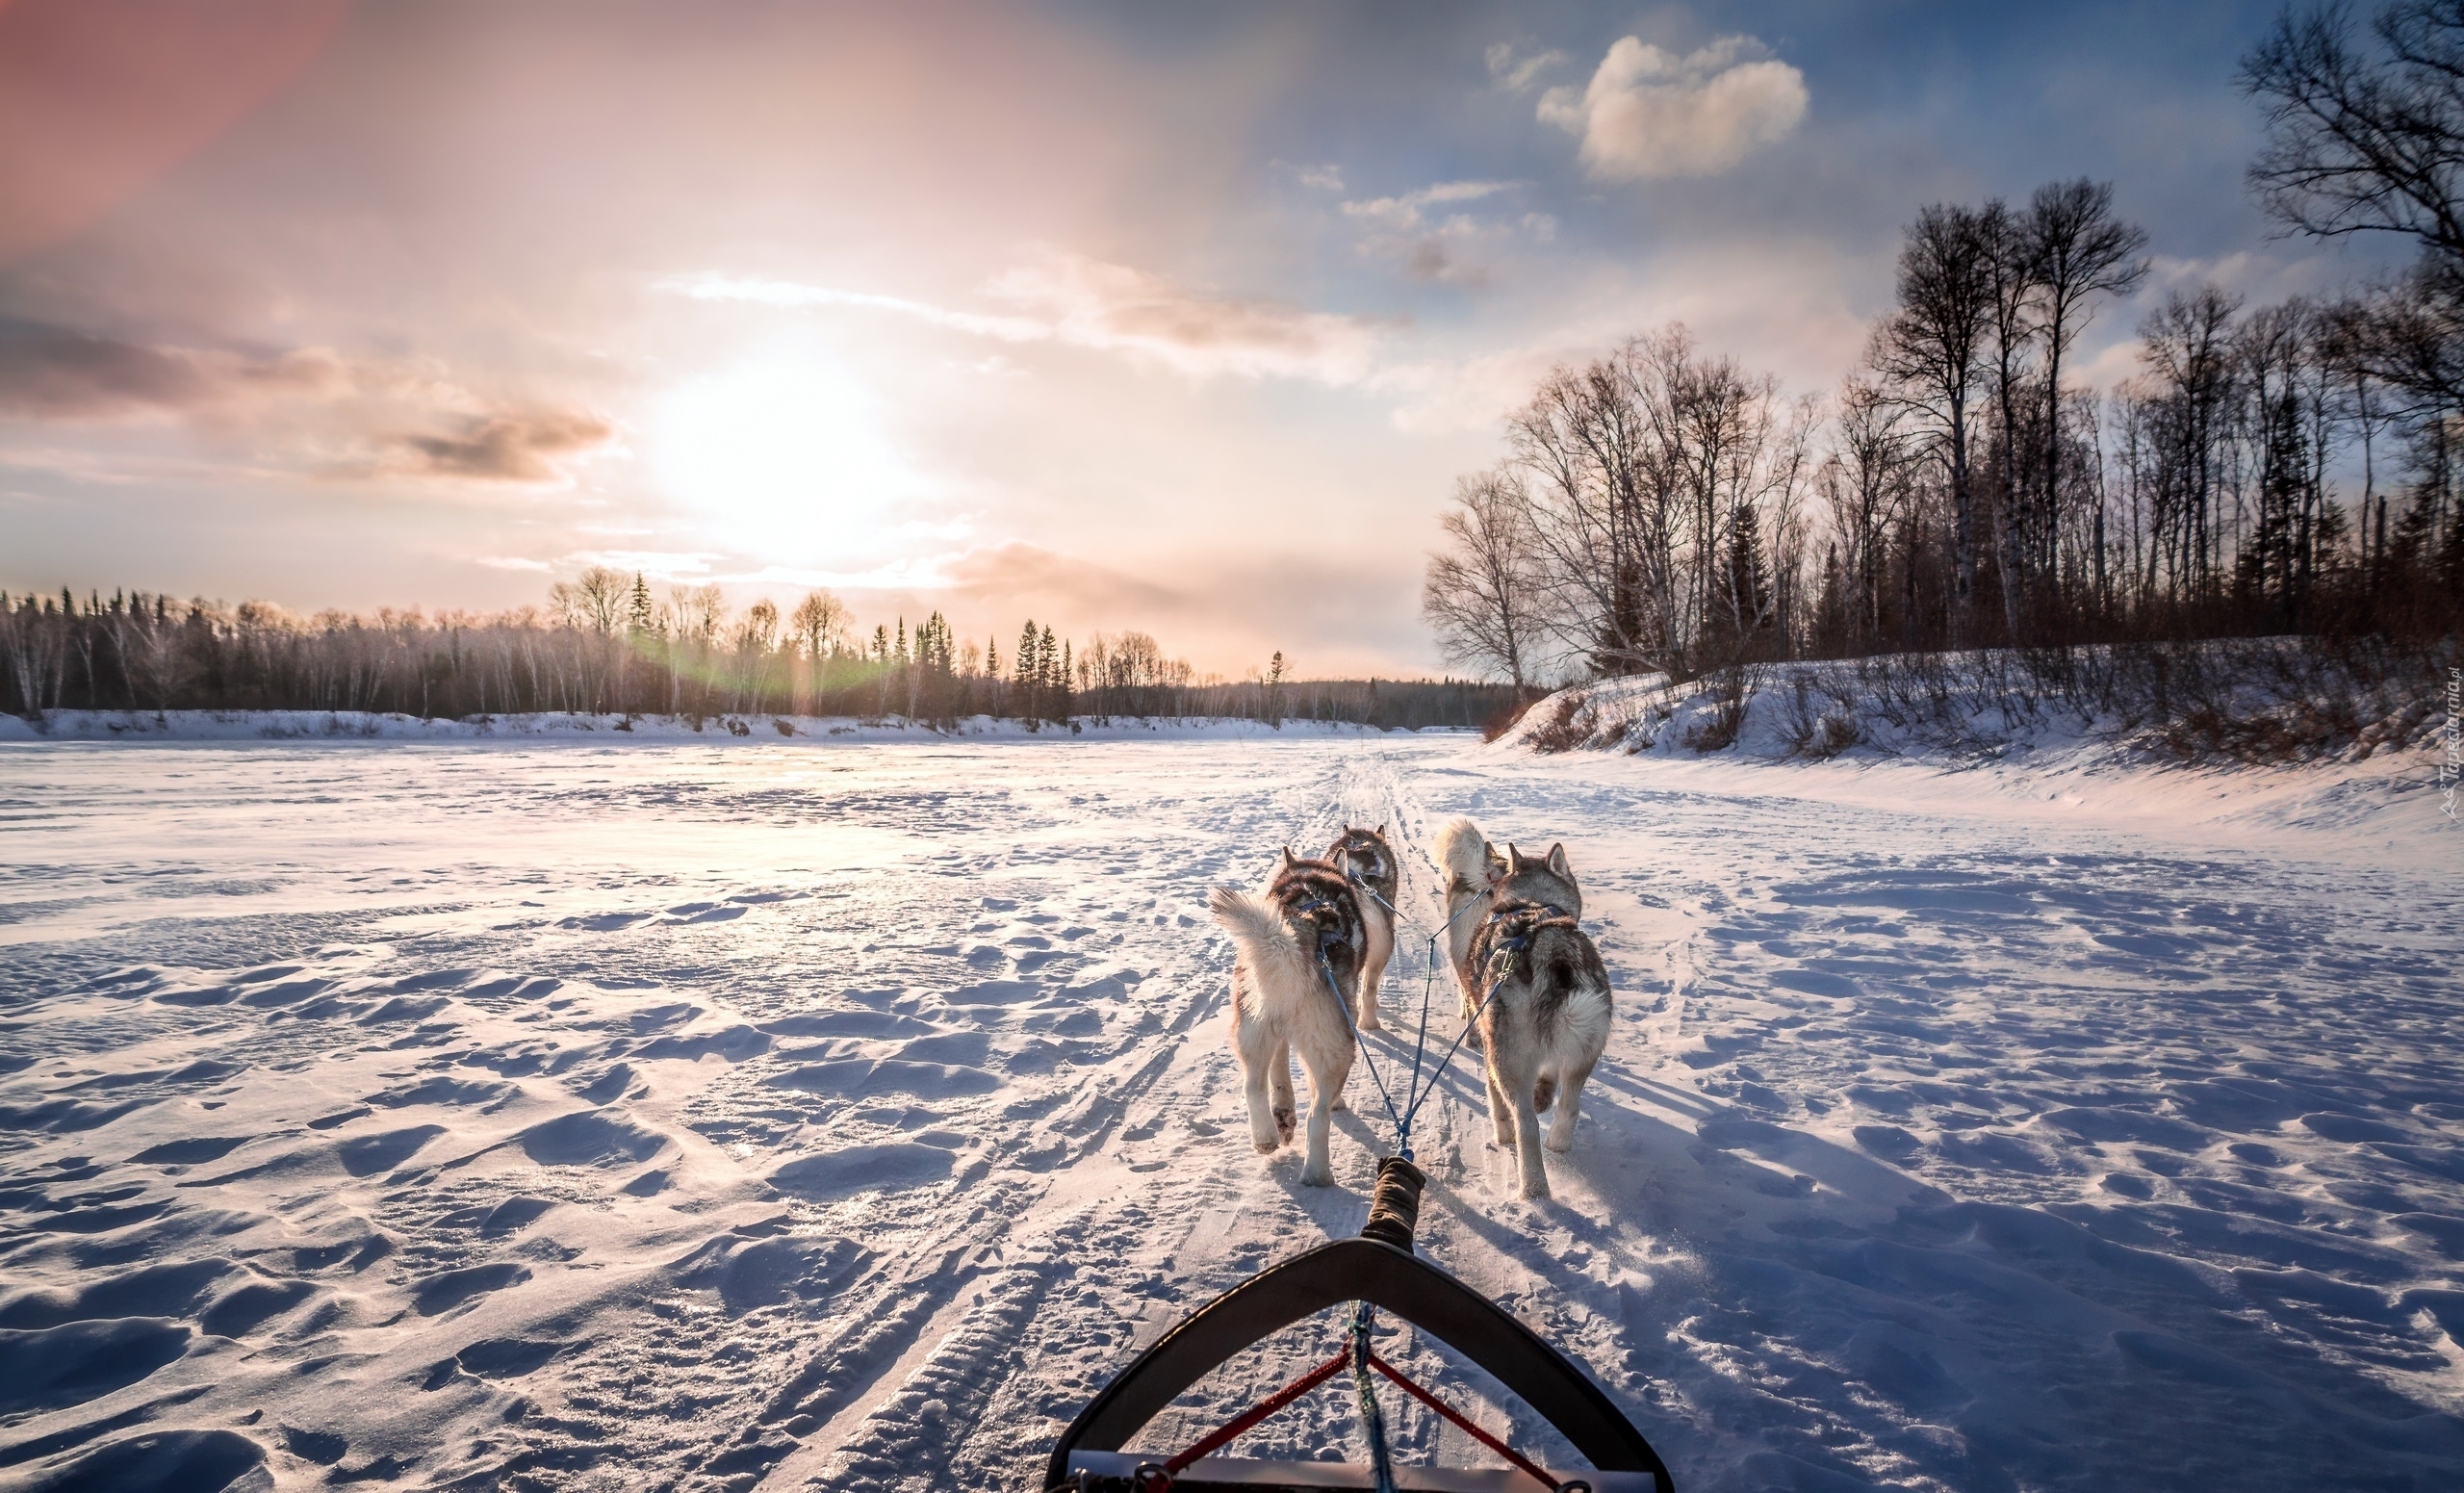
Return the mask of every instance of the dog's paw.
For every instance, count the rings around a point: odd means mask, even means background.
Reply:
[[[1322,1187],[1333,1186],[1334,1180],[1330,1169],[1325,1171],[1312,1171],[1304,1169],[1299,1177],[1301,1185],[1312,1187]]]
[[[1573,1144],[1573,1135],[1568,1135],[1562,1138],[1551,1133],[1546,1139],[1544,1143],[1547,1149],[1552,1152],[1562,1154],[1570,1151]]]
[[[1282,1144],[1281,1139],[1271,1143],[1264,1142],[1252,1142],[1257,1152],[1262,1155],[1270,1155],[1280,1149]]]
[[[1279,1107],[1273,1111],[1273,1119],[1278,1133],[1282,1140],[1288,1142],[1295,1133],[1296,1126],[1296,1115],[1293,1109]]]

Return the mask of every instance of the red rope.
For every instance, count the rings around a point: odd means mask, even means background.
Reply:
[[[1181,1472],[1255,1427],[1312,1389],[1343,1371],[1352,1360],[1348,1344],[1347,1348],[1161,1465],[1158,1476],[1145,1479],[1142,1486],[1153,1493],[1168,1489]],[[1366,1356],[1369,1365],[1431,1409],[1553,1492],[1559,1485],[1547,1473],[1372,1352]]]
[[[1348,1347],[1163,1464],[1163,1486],[1193,1463],[1237,1438],[1311,1389],[1341,1372],[1350,1361]]]
[[[1424,1404],[1555,1493],[1558,1483],[1543,1470],[1513,1451],[1505,1444],[1414,1382],[1375,1354],[1370,1353],[1369,1365]]]

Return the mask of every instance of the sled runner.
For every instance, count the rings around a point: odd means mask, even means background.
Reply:
[[[1052,1453],[1044,1480],[1047,1493],[1310,1493],[1361,1489],[1424,1490],[1428,1493],[1674,1493],[1668,1470],[1645,1438],[1578,1367],[1500,1307],[1413,1251],[1424,1173],[1399,1156],[1381,1161],[1369,1219],[1358,1237],[1331,1242],[1270,1268],[1206,1305],[1141,1354],[1074,1419]],[[1122,1453],[1121,1446],[1199,1378],[1254,1343],[1321,1310],[1358,1301],[1346,1349],[1176,1455]],[[1370,1308],[1382,1309],[1434,1336],[1486,1371],[1548,1420],[1594,1466],[1575,1473],[1539,1468],[1376,1355],[1370,1344]],[[1284,1406],[1348,1370],[1359,1391],[1371,1459],[1368,1463],[1246,1461],[1215,1454]],[[1511,1469],[1394,1467],[1389,1463],[1372,1373],[1399,1387],[1514,1464]]]

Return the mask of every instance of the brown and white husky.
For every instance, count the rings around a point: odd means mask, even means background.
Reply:
[[[1579,926],[1581,894],[1560,843],[1542,858],[1525,858],[1510,844],[1502,859],[1472,821],[1458,818],[1441,831],[1438,861],[1449,876],[1450,952],[1458,979],[1466,1019],[1474,1023],[1484,1053],[1489,1102],[1497,1145],[1516,1150],[1522,1197],[1549,1197],[1538,1115],[1557,1105],[1545,1148],[1562,1153],[1571,1147],[1578,1120],[1580,1091],[1604,1049],[1613,1011],[1610,984],[1595,944]]]
[[[1236,952],[1232,980],[1231,1043],[1244,1068],[1253,1143],[1260,1153],[1271,1153],[1292,1136],[1296,1115],[1289,1060],[1296,1055],[1309,1077],[1313,1099],[1305,1121],[1306,1152],[1300,1182],[1320,1187],[1333,1182],[1327,1147],[1332,1114],[1351,1067],[1355,1047],[1343,1004],[1356,991],[1369,942],[1361,897],[1337,864],[1295,858],[1288,850],[1263,896],[1218,885],[1209,891],[1209,912],[1230,934]]]
[[[1347,826],[1326,852],[1325,861],[1346,871],[1372,894],[1357,898],[1367,939],[1359,973],[1355,1006],[1357,1025],[1363,1031],[1380,1030],[1378,997],[1382,976],[1396,946],[1393,910],[1399,886],[1399,867],[1381,825],[1375,831]]]

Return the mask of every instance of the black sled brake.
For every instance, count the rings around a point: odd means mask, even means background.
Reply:
[[[1369,1221],[1358,1237],[1335,1241],[1271,1267],[1205,1306],[1139,1355],[1071,1423],[1051,1454],[1045,1477],[1046,1493],[1304,1493],[1381,1487],[1435,1493],[1537,1493],[1538,1488],[1595,1493],[1674,1493],[1670,1473],[1646,1439],[1578,1367],[1500,1307],[1412,1251],[1423,1175],[1409,1161],[1381,1162]],[[1354,1301],[1381,1308],[1431,1334],[1483,1369],[1550,1422],[1593,1467],[1579,1472],[1551,1471],[1534,1466],[1371,1352],[1366,1316],[1357,1317],[1348,1349],[1176,1456],[1122,1453],[1120,1447],[1203,1376],[1268,1335],[1330,1306]],[[1373,1454],[1373,1464],[1255,1461],[1217,1456],[1214,1452],[1305,1392],[1348,1368],[1358,1377]],[[1367,1389],[1373,1369],[1514,1463],[1512,1469],[1387,1467],[1380,1417]]]

